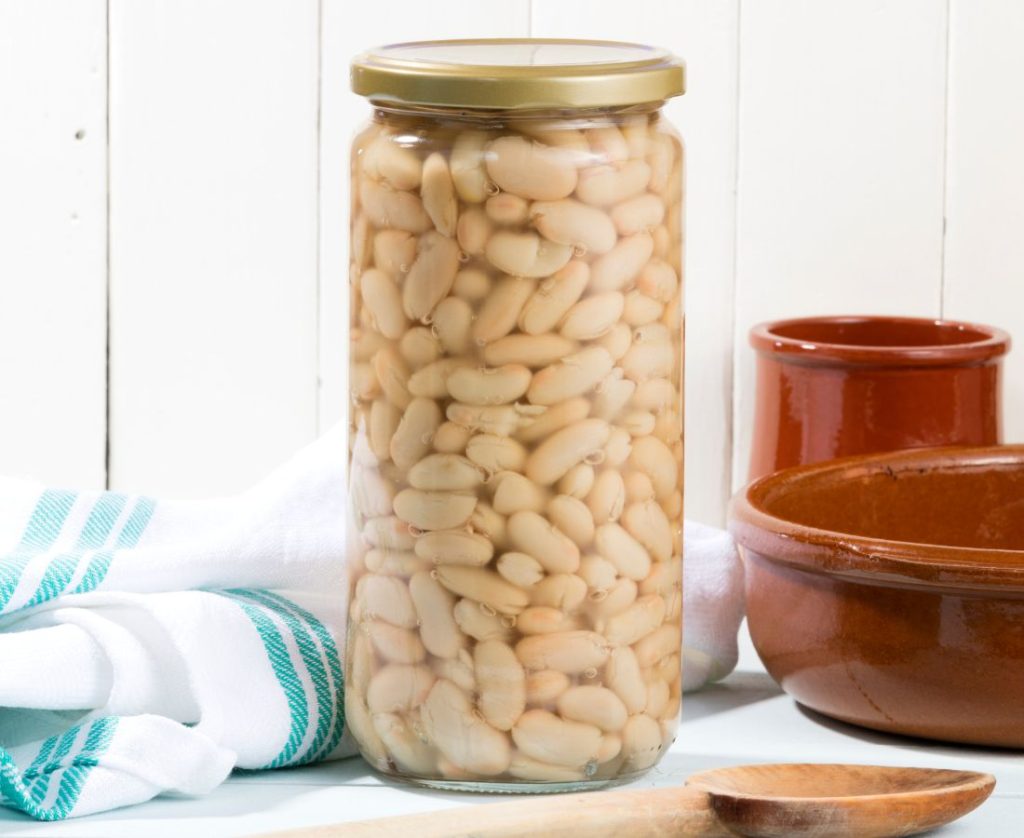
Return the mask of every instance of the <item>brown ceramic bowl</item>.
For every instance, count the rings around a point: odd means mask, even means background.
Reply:
[[[879,730],[950,741],[1024,748],[1024,445],[981,448],[927,449],[857,457],[789,469],[755,481],[732,500],[729,528],[739,543],[745,564],[748,620],[755,647],[771,675],[803,705],[837,719]]]
[[[757,354],[756,401],[749,477],[753,479],[788,467],[848,456],[909,448],[960,445],[991,445],[1000,443],[1002,361],[1011,344],[1006,332],[990,326],[953,321],[885,316],[806,317],[760,324],[751,330],[750,341]]]

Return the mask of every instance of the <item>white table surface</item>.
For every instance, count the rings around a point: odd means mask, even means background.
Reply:
[[[946,838],[995,838],[1024,836],[1024,759],[1022,753],[943,745],[889,736],[834,722],[801,709],[772,682],[760,665],[743,633],[738,670],[721,684],[684,698],[682,724],[675,744],[656,769],[626,789],[680,784],[696,770],[742,763],[789,761],[867,763],[957,768],[988,771],[998,778],[995,794],[978,810],[936,834]],[[417,789],[387,781],[356,758],[324,765],[235,776],[203,799],[162,798],[128,809],[51,824],[37,823],[15,813],[0,809],[0,836],[99,838],[241,836],[291,828],[437,810],[456,806],[509,800],[508,796],[456,794]]]

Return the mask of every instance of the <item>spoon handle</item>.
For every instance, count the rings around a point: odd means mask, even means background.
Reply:
[[[552,838],[687,838],[715,838],[734,835],[719,824],[710,808],[710,797],[696,788],[675,786],[655,789],[529,797],[501,803],[490,803],[420,814],[314,827],[274,834],[279,838],[423,838],[520,838],[527,835],[543,835]]]

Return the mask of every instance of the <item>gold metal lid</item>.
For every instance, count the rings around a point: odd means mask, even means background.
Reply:
[[[685,92],[685,67],[683,61],[665,50],[638,44],[609,41],[522,38],[427,41],[396,44],[377,48],[356,57],[351,64],[351,89],[375,103],[481,109],[551,109],[625,106],[660,101]]]

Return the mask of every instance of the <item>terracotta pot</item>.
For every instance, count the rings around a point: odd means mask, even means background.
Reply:
[[[802,704],[837,719],[875,729],[937,739],[1021,748],[1024,740],[1024,446],[934,449],[865,456],[786,470],[756,481],[732,500],[729,525],[745,561],[748,622],[755,647],[771,675]]]
[[[889,317],[822,317],[763,323],[751,329],[750,341],[757,353],[756,401],[750,479],[791,466],[856,454],[940,445],[992,445],[1001,441],[1001,360],[1010,348],[1010,336],[996,328],[950,321]]]

